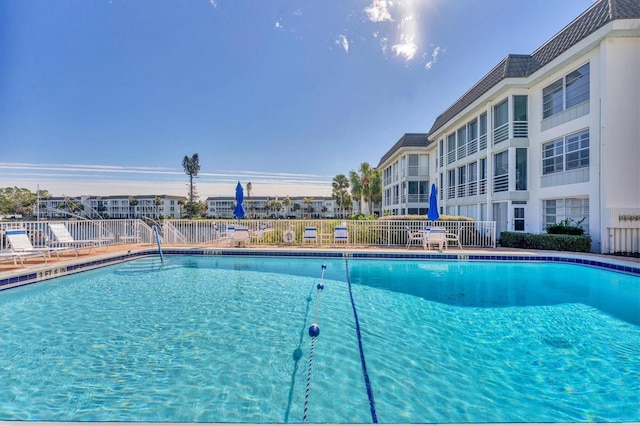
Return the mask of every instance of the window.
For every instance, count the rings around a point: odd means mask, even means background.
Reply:
[[[559,113],[567,109],[588,101],[590,98],[590,70],[588,63],[549,85],[543,89],[543,119]]]
[[[493,131],[494,139],[493,143],[495,144],[508,139],[509,134],[508,121],[508,100],[504,100],[504,101],[494,107],[494,115],[493,120],[494,124]]]
[[[527,190],[527,148],[516,148],[516,169],[515,190]]]
[[[409,154],[408,157],[408,176],[418,176],[419,172],[419,160],[418,155],[414,154]]]
[[[513,97],[514,121],[527,121],[527,95],[517,95]]]
[[[555,224],[567,219],[577,222],[582,221],[581,226],[585,231],[585,235],[589,233],[589,198],[566,198],[564,199],[559,199],[543,200],[543,231],[549,225]]]
[[[465,125],[457,130],[457,158],[460,159],[465,157],[466,155],[467,133],[467,130]]]
[[[468,195],[470,196],[477,195],[478,187],[477,189],[478,171],[477,173],[478,167],[478,162],[468,163],[468,184],[469,182],[468,189]]]
[[[514,211],[513,230],[516,231],[524,231],[525,229],[525,208],[523,207],[514,207]]]
[[[454,132],[453,134],[449,135],[447,139],[447,153],[448,151],[447,163],[449,164],[455,161],[456,157],[456,136]]]
[[[499,192],[508,191],[508,151],[504,151],[494,155],[494,183],[493,192]]]
[[[517,95],[513,97],[513,137],[519,138],[528,137],[528,120],[527,99],[528,99],[526,95]]]
[[[454,171],[453,169],[448,171],[448,186],[447,197],[448,199],[455,198],[455,169]]]
[[[466,166],[463,166],[458,168],[458,192],[457,196],[459,197],[463,197],[467,195],[465,189],[467,188],[465,187],[466,181]]]
[[[479,141],[479,150],[482,150],[486,148],[487,140],[487,115],[488,114],[484,113],[479,117],[479,135],[480,133]]]
[[[543,175],[589,167],[589,131],[583,131],[543,144],[542,150],[543,160]]]
[[[487,188],[486,189],[487,183],[487,158],[483,158],[479,160],[479,194],[486,194]]]

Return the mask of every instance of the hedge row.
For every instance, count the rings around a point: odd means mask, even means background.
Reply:
[[[590,252],[591,246],[591,237],[582,235],[580,236],[573,235],[551,234],[536,234],[513,232],[502,232],[500,235],[500,246],[507,247],[529,249],[552,250],[574,252]]]

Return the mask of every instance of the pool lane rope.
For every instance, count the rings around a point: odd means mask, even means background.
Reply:
[[[311,337],[311,345],[308,366],[306,387],[303,417],[302,422],[305,422],[307,418],[307,414],[309,398],[309,392],[311,380],[312,363],[315,340],[319,335],[320,331],[318,324],[318,316],[322,291],[324,288],[324,274],[326,270],[326,264],[323,262],[320,281],[317,286],[318,295],[316,301],[316,306],[313,324],[309,327],[309,334]]]
[[[373,392],[367,370],[362,341],[361,336],[361,332],[356,308],[353,296],[352,285],[350,279],[348,259],[346,257],[345,259],[346,277],[348,285],[349,293],[354,316],[356,331],[363,374],[370,406],[370,410],[372,418],[372,423],[378,423]]]

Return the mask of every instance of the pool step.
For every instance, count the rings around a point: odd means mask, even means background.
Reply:
[[[116,270],[116,274],[126,274],[149,273],[162,270],[179,268],[181,264],[170,264],[166,262],[163,263],[158,257],[149,257],[124,263]]]

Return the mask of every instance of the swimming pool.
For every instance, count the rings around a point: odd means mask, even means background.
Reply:
[[[371,423],[374,419],[382,423],[640,421],[640,290],[639,277],[575,265],[514,262],[419,261],[168,256],[162,266],[157,258],[146,258],[0,292],[0,420],[220,422],[282,423],[286,422]],[[317,321],[321,334],[312,341],[307,329]],[[323,291],[317,291],[324,262]]]

